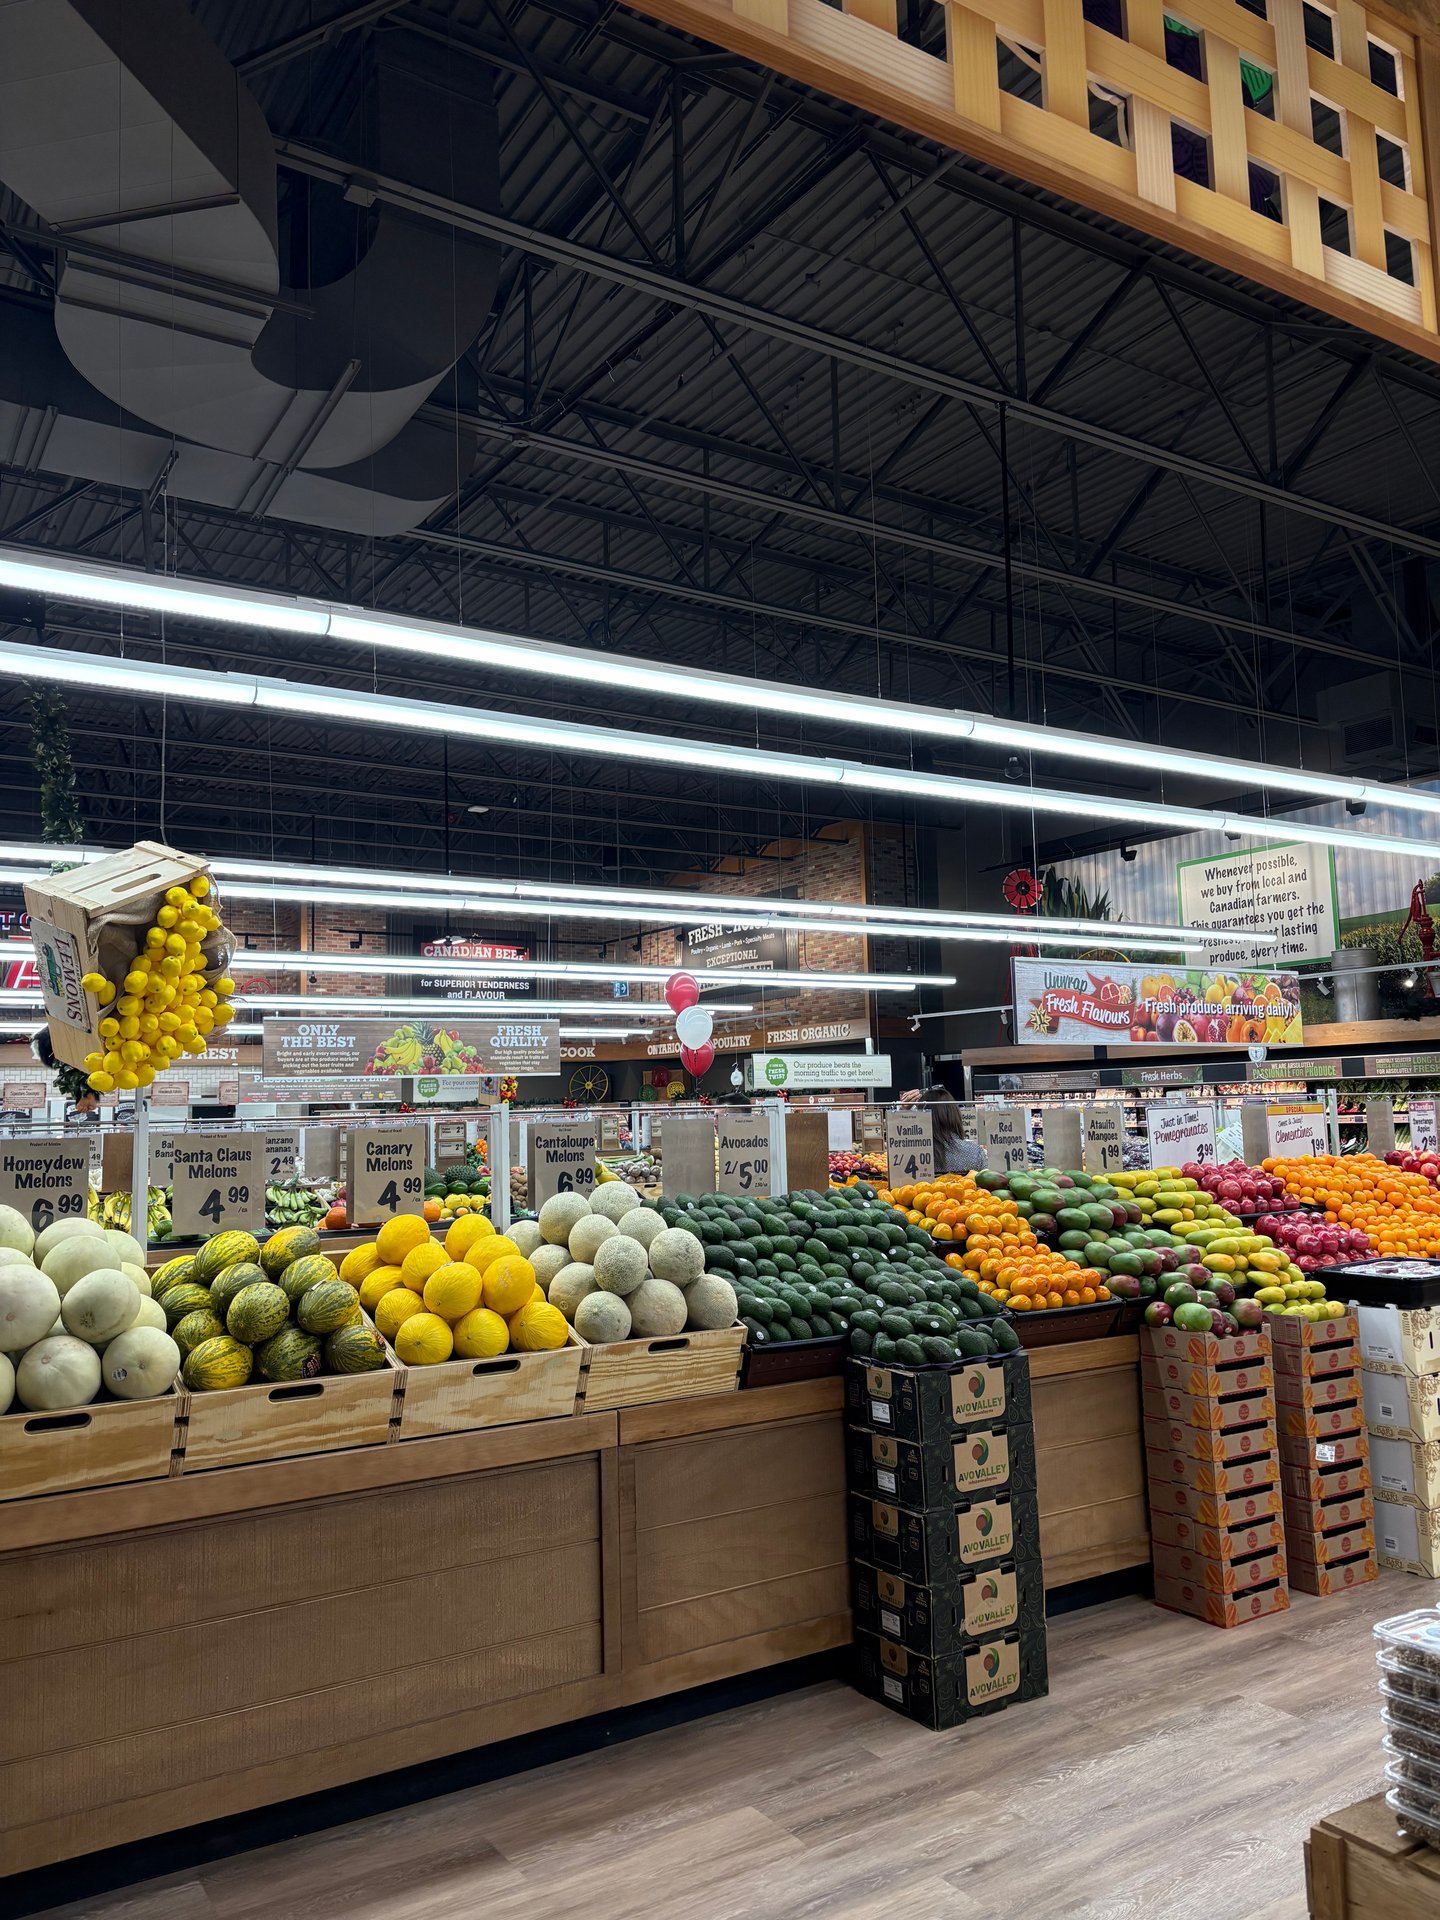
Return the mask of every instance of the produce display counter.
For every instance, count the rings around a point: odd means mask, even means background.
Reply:
[[[1433,1920],[1440,1907],[1440,1852],[1402,1833],[1382,1793],[1327,1817],[1314,1827],[1304,1849],[1309,1912],[1313,1920]]]
[[[0,1612],[6,1620],[0,1872],[14,1872],[317,1791],[848,1644],[850,1629],[841,1380],[829,1378],[268,1461],[13,1501],[0,1510]],[[1046,1583],[1056,1586],[1148,1559],[1135,1339],[1077,1342],[1031,1355]]]

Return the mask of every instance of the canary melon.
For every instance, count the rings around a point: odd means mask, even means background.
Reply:
[[[485,1307],[477,1307],[456,1322],[453,1329],[454,1351],[458,1357],[477,1359],[492,1358],[507,1351],[510,1344],[510,1330],[504,1318]]]
[[[376,1242],[381,1260],[388,1264],[401,1264],[408,1253],[431,1238],[429,1224],[418,1215],[399,1215],[385,1223],[379,1230]]]
[[[568,1336],[568,1327],[565,1317],[558,1308],[543,1301],[532,1300],[508,1321],[511,1344],[518,1351],[529,1352],[553,1350],[564,1345]]]
[[[375,1268],[360,1285],[358,1297],[362,1308],[373,1316],[376,1312],[381,1300],[391,1291],[405,1288],[400,1268],[392,1265],[383,1265]]]
[[[439,1315],[423,1311],[408,1317],[400,1327],[394,1342],[397,1355],[406,1366],[421,1366],[437,1364],[449,1359],[453,1351],[453,1335],[450,1326]]]
[[[343,1258],[339,1267],[339,1277],[358,1289],[362,1284],[381,1264],[378,1247],[375,1242],[369,1242],[350,1250]]]
[[[394,1343],[406,1319],[425,1312],[423,1297],[399,1285],[386,1293],[377,1306],[374,1315],[375,1323],[382,1336]]]

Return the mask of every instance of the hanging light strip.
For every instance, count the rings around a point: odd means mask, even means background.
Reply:
[[[153,574],[26,549],[0,548],[0,586],[100,606],[352,643],[457,664],[559,680],[571,688],[579,677],[591,676],[607,685],[689,703],[819,720],[881,732],[1003,747],[1094,763],[1097,742],[1086,734],[961,710],[950,710],[745,678],[589,649],[232,586]],[[1440,814],[1440,794],[1136,742],[1125,742],[1123,752],[1127,765],[1276,792]]]

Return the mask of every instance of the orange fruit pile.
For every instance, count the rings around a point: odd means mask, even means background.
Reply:
[[[1111,1297],[1102,1272],[1081,1267],[1039,1242],[1009,1193],[981,1190],[970,1175],[942,1175],[929,1182],[880,1192],[910,1223],[929,1233],[937,1243],[953,1243],[943,1256],[947,1264],[973,1275],[980,1290],[1016,1311],[1107,1302]]]
[[[1323,1208],[1326,1222],[1364,1230],[1376,1254],[1440,1257],[1440,1193],[1423,1174],[1405,1172],[1369,1154],[1264,1160],[1262,1168],[1284,1180],[1287,1192],[1307,1205]]]

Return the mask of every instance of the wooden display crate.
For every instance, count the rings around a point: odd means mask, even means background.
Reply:
[[[368,1373],[324,1375],[301,1381],[251,1384],[208,1392],[181,1392],[181,1472],[186,1473],[326,1451],[384,1444],[390,1439],[392,1416],[403,1375],[387,1358],[386,1368]]]
[[[53,1412],[27,1412],[21,1409],[0,1417],[0,1501],[166,1477],[173,1471],[182,1396],[172,1389],[149,1401],[104,1400],[79,1408]]]
[[[578,1411],[590,1412],[622,1408],[657,1401],[705,1396],[737,1390],[745,1330],[738,1322],[730,1328],[687,1332],[671,1336],[631,1339],[599,1345],[585,1345]]]
[[[399,1367],[401,1384],[396,1439],[403,1440],[572,1415],[577,1409],[586,1349],[572,1328],[562,1348],[536,1352],[509,1351],[485,1360],[454,1359],[429,1367]]]
[[[51,1041],[57,1057],[72,1066],[82,1067],[87,1054],[102,1048],[98,1027],[101,1014],[94,997],[80,988],[81,977],[97,968],[99,956],[97,926],[102,917],[135,908],[150,900],[159,906],[166,888],[184,884],[207,868],[202,860],[157,843],[140,841],[133,848],[24,888]],[[137,946],[145,929],[136,928]]]
[[[1308,1905],[1312,1920],[1361,1920],[1361,1916],[1386,1916],[1386,1920],[1430,1920],[1440,1908],[1440,1853],[1400,1832],[1396,1817],[1380,1794],[1327,1817],[1312,1829],[1305,1847]]]

